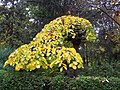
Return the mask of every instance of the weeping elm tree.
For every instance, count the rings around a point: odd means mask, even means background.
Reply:
[[[18,71],[22,70],[31,71],[37,69],[43,68],[44,69],[53,69],[53,70],[57,68],[60,72],[68,70],[70,68],[74,69],[75,70],[78,68],[82,68],[83,66],[83,61],[81,55],[77,52],[78,50],[79,44],[84,40],[91,42],[95,40],[96,38],[94,30],[90,22],[87,19],[77,17],[69,15],[67,16],[63,16],[59,17],[52,21],[48,24],[44,26],[44,27],[33,39],[29,44],[25,44],[16,49],[13,53],[11,53],[4,65],[4,67],[7,65],[13,66],[17,72]]]

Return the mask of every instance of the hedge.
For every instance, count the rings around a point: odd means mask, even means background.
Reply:
[[[83,76],[79,76],[75,78],[70,78],[66,76],[62,75],[57,75],[53,77],[44,76],[39,74],[37,74],[33,72],[17,72],[11,73],[7,71],[3,70],[0,70],[0,90],[119,90],[120,88],[120,79],[118,78],[110,77],[112,78],[95,77]]]

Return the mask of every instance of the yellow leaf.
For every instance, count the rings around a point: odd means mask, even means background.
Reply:
[[[35,68],[40,68],[40,64],[39,64],[35,66],[37,67]]]
[[[49,68],[48,67],[46,64],[42,64],[42,68],[45,69]]]
[[[73,34],[72,38],[75,38],[76,34]]]
[[[67,66],[65,65],[63,66],[65,70],[67,70]]]
[[[75,70],[78,68],[74,65],[72,68]]]
[[[41,51],[45,51],[45,48],[41,48]]]
[[[51,60],[53,58],[51,56],[47,59]]]
[[[42,56],[44,56],[43,52],[41,55]]]
[[[60,70],[61,73],[63,71],[63,67],[61,67]]]
[[[76,67],[80,68],[83,68],[83,65],[80,64]]]
[[[40,64],[40,62],[36,60],[36,63],[39,64]]]
[[[51,53],[47,52],[46,56],[50,56]]]
[[[29,64],[26,66],[27,70],[31,70],[29,71],[35,70],[36,66],[35,68],[35,65],[34,65],[30,63],[31,64]]]
[[[77,62],[80,63],[82,63],[83,62],[81,56],[77,53],[75,57]]]
[[[15,70],[18,71],[21,69],[23,69],[23,66],[21,64],[17,64],[15,67]]]
[[[66,49],[63,45],[62,48],[63,51],[66,50]]]
[[[9,64],[12,66],[14,66],[14,63],[16,62],[12,61],[9,60]]]
[[[70,65],[69,63],[69,67],[73,67],[74,66],[72,62]]]
[[[62,53],[61,50],[59,50],[57,55],[58,57],[61,56]]]
[[[55,62],[54,60],[50,65],[50,69],[51,68],[54,66]]]
[[[17,65],[16,64],[15,70],[18,71],[20,70],[20,67]]]
[[[59,64],[59,67],[61,67],[62,63],[61,61]]]
[[[3,67],[7,66],[9,64],[9,60],[7,60],[4,65]]]
[[[75,55],[76,55],[76,50],[73,48],[69,48],[70,51]]]
[[[40,68],[41,65],[39,61],[36,60],[36,68]]]
[[[31,63],[30,64],[34,66],[36,63],[35,61],[31,61]]]
[[[56,60],[55,64],[57,64],[61,62],[61,60],[57,59]]]
[[[24,61],[24,64],[28,64],[28,61]]]
[[[46,64],[45,69],[48,69],[48,66]]]
[[[71,67],[74,69],[78,68],[72,63],[68,66]]]
[[[67,63],[70,64],[71,58],[68,58]]]
[[[41,60],[46,64],[48,64],[46,59],[43,57],[41,57]]]
[[[33,55],[36,53],[32,51],[31,50],[30,54]]]
[[[73,61],[73,64],[75,65],[79,64],[75,61]]]
[[[55,54],[56,53],[56,49],[54,48],[52,48],[52,53]]]

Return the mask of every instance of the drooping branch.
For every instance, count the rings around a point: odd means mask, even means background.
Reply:
[[[107,13],[107,12],[100,8],[97,8],[105,14],[116,23],[120,26],[119,22],[118,22]]]

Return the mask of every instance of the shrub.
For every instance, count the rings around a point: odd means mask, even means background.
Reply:
[[[6,61],[8,56],[9,56],[12,51],[13,53],[14,48],[6,45],[1,45],[0,43],[0,69],[4,68],[3,67],[4,62]]]
[[[16,71],[23,70],[31,71],[42,67],[43,69],[56,68],[60,68],[60,71],[67,70],[68,68],[72,68],[74,69],[83,67],[83,62],[81,57],[79,53],[76,52],[75,44],[77,41],[79,45],[81,41],[85,39],[85,40],[89,41],[93,41],[96,39],[95,34],[93,28],[91,24],[88,20],[82,18],[71,16],[62,16],[52,21],[43,28],[41,32],[37,34],[31,43],[22,45],[22,46],[17,49],[9,56],[7,61],[6,61],[4,66],[8,65],[9,64],[12,66],[14,66]]]
[[[16,89],[21,90],[119,90],[120,88],[120,79],[118,78],[111,77],[111,78],[94,77],[82,76],[81,76],[74,78],[70,78],[60,75],[55,76],[55,77],[42,76],[36,75],[34,72],[33,75],[31,71],[30,73],[28,72],[15,72],[14,74],[10,74],[10,73],[5,71],[3,75],[2,73],[4,72],[0,72],[0,86],[1,90],[18,90]],[[7,80],[6,78],[7,76]]]
[[[0,45],[0,59],[3,61],[5,61],[10,54],[12,51],[13,53],[14,48],[11,47],[6,45]]]

